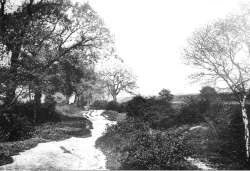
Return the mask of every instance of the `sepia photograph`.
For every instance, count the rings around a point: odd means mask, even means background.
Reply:
[[[250,128],[249,124],[250,112],[250,0],[244,0],[43,0],[0,0],[0,170],[6,171],[67,170],[250,170]]]

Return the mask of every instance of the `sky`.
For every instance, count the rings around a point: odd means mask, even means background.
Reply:
[[[182,50],[185,46],[187,40],[195,30],[216,19],[224,17],[230,13],[237,11],[242,3],[247,2],[247,0],[153,0],[87,0],[93,9],[100,15],[115,38],[116,47],[118,55],[122,58],[127,65],[131,67],[134,73],[137,77],[137,83],[139,87],[139,92],[143,95],[155,95],[163,88],[169,89],[174,94],[181,94],[198,93],[202,85],[199,83],[192,83],[188,77],[192,72],[192,68],[185,65],[181,55]],[[75,0],[73,1],[83,2],[83,0]]]

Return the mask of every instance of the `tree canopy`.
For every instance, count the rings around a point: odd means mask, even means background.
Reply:
[[[76,84],[80,83],[82,78],[87,76],[86,72],[91,71],[91,66],[100,58],[110,51],[110,44],[112,44],[112,39],[108,30],[101,19],[87,2],[83,5],[77,4],[73,4],[68,0],[43,0],[35,1],[33,0],[25,1],[15,10],[6,10],[10,1],[2,0],[1,4],[0,23],[1,27],[0,34],[0,49],[5,53],[1,53],[1,58],[10,61],[1,67],[1,86],[5,88],[6,103],[11,103],[17,95],[16,91],[18,87],[27,87],[34,93],[39,95],[43,91],[48,91],[52,89],[54,85],[61,85],[61,89],[66,95],[70,95],[75,90]],[[62,85],[66,86],[63,89]]]
[[[211,83],[211,82],[218,87],[223,88],[232,92],[240,104],[242,112],[242,119],[244,123],[245,131],[245,137],[246,159],[249,160],[249,137],[248,118],[246,110],[246,100],[249,88],[250,88],[250,62],[249,57],[250,53],[250,14],[248,12],[241,15],[230,16],[224,19],[219,20],[202,28],[194,33],[192,37],[188,40],[188,44],[184,51],[184,56],[186,63],[199,69],[197,73],[193,75],[193,78],[200,80],[205,80]]]

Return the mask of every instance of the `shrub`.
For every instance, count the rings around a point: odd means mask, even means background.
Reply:
[[[139,117],[143,116],[142,110],[143,110],[146,104],[146,99],[141,96],[137,96],[135,97],[131,100],[128,102],[127,103],[126,108],[125,106],[125,111],[126,111],[128,116],[135,117]]]
[[[168,135],[164,135],[164,136],[159,133],[153,136],[148,134],[147,132],[137,134],[133,137],[131,141],[132,143],[127,147],[128,155],[122,162],[122,169],[145,170],[150,170],[155,169],[159,170],[168,169],[191,169],[192,167],[186,162],[185,158],[192,154],[191,152],[185,145],[182,137],[172,136]]]
[[[204,119],[202,115],[208,109],[209,105],[207,102],[208,101],[204,101],[196,97],[187,97],[189,98],[185,99],[185,104],[181,107],[180,112],[177,118],[176,117],[177,121],[175,122],[182,124],[190,124],[202,122],[204,121]]]
[[[90,106],[90,109],[94,109],[98,110],[105,109],[108,103],[107,101],[103,100],[98,100],[94,101]]]
[[[120,162],[119,168],[112,168],[115,169],[179,169],[194,169],[185,161],[185,157],[191,154],[191,150],[185,143],[183,137],[168,134],[164,135],[158,134],[153,135],[149,133],[149,125],[145,122],[141,122],[135,119],[130,118],[122,122],[118,122],[118,124],[107,128],[106,133],[95,142],[97,146],[112,152],[114,155],[119,157],[119,159],[115,158],[112,159]]]
[[[51,96],[46,96],[45,103],[40,106],[40,108],[38,108],[37,115],[37,122],[40,123],[49,122],[47,121],[52,122],[61,121],[61,117],[60,116],[56,111],[55,109],[56,103],[53,97]]]
[[[150,112],[154,112],[154,111],[162,113],[162,115],[165,115],[173,112],[172,107],[171,109],[171,104],[164,99],[160,98],[161,99],[157,99],[156,97],[145,98],[141,96],[137,96],[132,99],[132,100],[128,102],[125,109],[128,115],[128,116],[135,117],[143,117],[148,116]]]
[[[159,97],[167,102],[171,102],[173,100],[173,96],[170,91],[171,90],[166,89],[162,89],[159,93]]]
[[[215,144],[211,144],[211,148],[211,149],[215,148],[213,147],[212,146],[216,146],[217,148],[213,150],[215,150],[224,157],[229,160],[229,164],[227,165],[234,164],[233,166],[230,166],[227,168],[232,169],[248,169],[250,168],[247,164],[245,158],[246,154],[245,153],[244,129],[244,125],[241,116],[241,110],[239,105],[230,105],[229,112],[229,118],[229,122],[220,129],[218,139],[218,144],[214,145]],[[247,108],[248,114],[249,116],[250,108],[249,104],[246,108]],[[238,165],[235,164],[238,163]]]
[[[60,121],[60,115],[55,111],[55,107],[56,103],[51,96],[51,97],[49,97],[45,99],[45,103],[40,105],[41,106],[35,106],[33,102],[25,103],[19,103],[15,105],[8,111],[5,112],[10,113],[15,113],[19,116],[21,117],[25,116],[29,121],[30,122],[34,122],[34,113],[36,109],[36,123],[42,123],[50,121],[57,122],[55,121]]]
[[[139,122],[133,119],[127,119],[127,120],[120,122],[117,123],[117,124],[107,127],[106,132],[105,134],[96,141],[96,146],[100,147],[109,148],[115,150],[120,150],[126,147],[129,139],[131,137],[137,132],[148,132],[149,128],[150,127],[146,124],[142,122]]]
[[[161,128],[165,128],[169,127],[169,125],[159,124],[163,119],[171,121],[173,117],[174,119],[175,117],[175,112],[172,107],[170,102],[163,98],[152,97],[148,98],[144,98],[140,96],[138,96],[129,101],[126,107],[126,109],[128,116],[144,121],[149,123],[151,127],[160,129]]]
[[[14,141],[22,139],[29,138],[32,134],[33,129],[31,124],[25,116],[19,116],[15,114],[11,113],[12,114],[6,113],[1,113],[0,116],[0,141]]]
[[[106,110],[110,110],[119,112],[123,112],[124,110],[124,109],[123,105],[118,103],[119,102],[111,101],[109,102],[108,102],[105,108]]]
[[[82,95],[78,97],[77,104],[78,107],[83,107],[87,105],[88,105],[88,99],[84,96]]]

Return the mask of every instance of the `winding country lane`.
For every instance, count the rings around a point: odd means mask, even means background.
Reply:
[[[65,170],[89,170],[106,169],[105,165],[106,161],[105,155],[98,149],[95,148],[95,141],[104,133],[106,126],[115,123],[106,119],[101,114],[104,110],[91,110],[93,111],[82,112],[83,116],[87,117],[93,124],[92,135],[91,137],[83,138],[78,138],[74,137],[61,141],[56,141],[45,143],[40,143],[35,147],[29,150],[20,153],[19,155],[13,156],[14,162],[10,164],[6,165],[0,167],[0,170],[35,170],[39,169],[46,170],[52,169]]]

